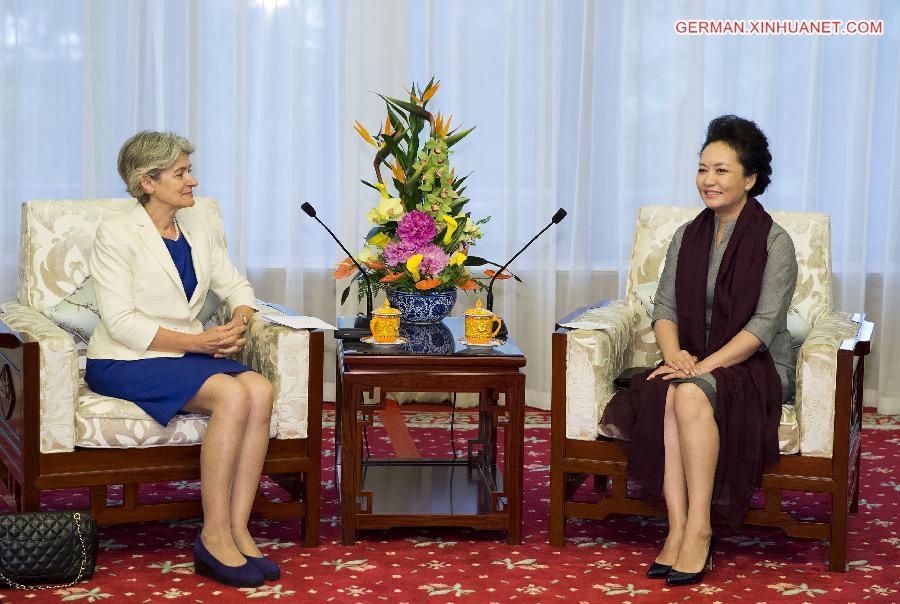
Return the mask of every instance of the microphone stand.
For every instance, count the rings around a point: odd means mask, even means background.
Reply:
[[[501,273],[523,252],[539,237],[552,226],[562,221],[568,213],[564,209],[560,208],[553,216],[550,223],[539,232],[527,243],[494,274],[489,283],[487,296],[486,307],[489,311],[493,311],[493,304],[494,298],[493,293],[493,289],[494,282]]]
[[[373,309],[373,299],[371,282],[368,276],[359,263],[331,230],[317,217],[315,208],[309,202],[305,202],[301,205],[301,209],[323,227],[346,254],[358,269],[366,283],[366,316],[358,314],[355,319],[353,328],[341,328],[334,332],[335,339],[357,339],[365,336],[370,335],[370,321],[372,317]]]

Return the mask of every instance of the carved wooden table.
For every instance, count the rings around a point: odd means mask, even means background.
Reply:
[[[354,544],[357,529],[386,529],[396,527],[458,526],[486,530],[506,530],[508,544],[522,543],[522,518],[524,410],[525,357],[511,339],[497,347],[468,347],[459,343],[464,327],[462,318],[447,318],[442,324],[419,326],[403,324],[401,331],[409,343],[398,346],[373,346],[354,340],[338,340],[336,365],[337,403],[335,438],[341,501],[342,545]],[[362,458],[363,428],[372,425],[375,412],[384,408],[385,394],[394,392],[469,392],[479,394],[478,437],[468,441],[467,455],[458,459],[416,458]],[[502,429],[503,453],[502,467],[498,460],[498,429]],[[353,325],[352,317],[339,317],[340,327]]]

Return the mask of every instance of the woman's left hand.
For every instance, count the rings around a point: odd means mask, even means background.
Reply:
[[[229,357],[239,352],[244,346],[246,342],[245,338],[241,337],[231,345],[219,349],[213,356],[218,358],[225,357]],[[234,330],[238,332],[245,332],[247,323],[242,315],[236,314],[234,318],[229,322],[219,327],[224,331],[230,331]]]
[[[668,381],[675,379],[682,379],[696,377],[709,372],[704,369],[700,363],[695,365],[695,371],[692,373],[686,373],[682,371],[676,370],[666,373],[662,377],[662,379]]]

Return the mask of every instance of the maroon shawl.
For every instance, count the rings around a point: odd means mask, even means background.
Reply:
[[[755,199],[750,199],[740,213],[722,259],[715,284],[709,342],[706,341],[706,289],[710,251],[715,233],[715,215],[706,208],[685,229],[679,254],[675,283],[675,293],[679,340],[682,348],[702,359],[724,346],[746,325],[755,312],[761,289],[763,272],[767,261],[767,238],[773,219]],[[781,383],[769,351],[759,351],[739,365],[712,370],[717,384],[716,418],[719,430],[720,444],[712,501],[713,509],[724,515],[734,528],[741,524],[754,490],[759,486],[763,469],[777,462],[779,455],[777,431],[780,419]],[[629,450],[642,453],[629,455],[628,478],[640,486],[645,497],[651,500],[662,499],[664,467],[663,423],[666,391],[670,383],[661,379],[645,380],[645,375],[633,378],[631,388],[617,394],[609,403],[601,421],[605,428],[621,439],[630,441]]]

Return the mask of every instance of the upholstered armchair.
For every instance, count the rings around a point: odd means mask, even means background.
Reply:
[[[89,486],[91,511],[100,524],[200,516],[200,501],[154,504],[139,501],[140,483],[199,478],[199,447],[207,425],[206,415],[179,414],[164,428],[134,404],[90,392],[83,379],[86,343],[99,318],[87,267],[96,228],[106,218],[134,207],[132,199],[96,199],[68,201],[32,201],[22,205],[18,299],[0,307],[0,477],[13,495],[19,511],[37,511],[41,490]],[[318,545],[321,433],[323,332],[292,330],[263,320],[264,315],[278,314],[278,310],[263,305],[248,325],[247,343],[238,359],[267,377],[276,388],[268,452],[263,471],[290,493],[286,501],[271,501],[260,494],[253,509],[271,517],[300,520],[304,546]],[[224,231],[216,200],[199,197],[191,211],[211,214],[224,241]],[[200,320],[220,321],[231,313],[211,294]],[[123,484],[122,504],[107,504],[107,486]]]
[[[799,273],[788,322],[797,356],[796,394],[793,402],[783,405],[779,433],[781,456],[778,464],[768,469],[762,479],[764,506],[750,511],[745,521],[749,524],[780,527],[788,536],[828,539],[831,545],[830,570],[845,571],[848,512],[856,512],[858,503],[864,361],[874,326],[861,315],[832,310],[832,283],[829,216],[814,213],[772,212],[773,219],[790,233],[796,249]],[[613,380],[627,368],[652,366],[662,358],[655,341],[647,306],[663,268],[668,245],[677,227],[695,217],[700,208],[649,206],[640,210],[633,242],[625,298],[581,309],[560,320],[552,338],[552,379],[550,544],[563,547],[566,519],[576,517],[602,520],[611,513],[665,516],[664,505],[653,506],[628,495],[625,477],[627,458],[620,447],[599,434],[599,421],[614,392]],[[781,505],[781,490],[829,493],[832,510],[828,522],[803,521],[787,513]],[[590,503],[574,499],[575,490],[592,474],[600,499]],[[567,329],[559,325],[577,320],[586,328]]]

